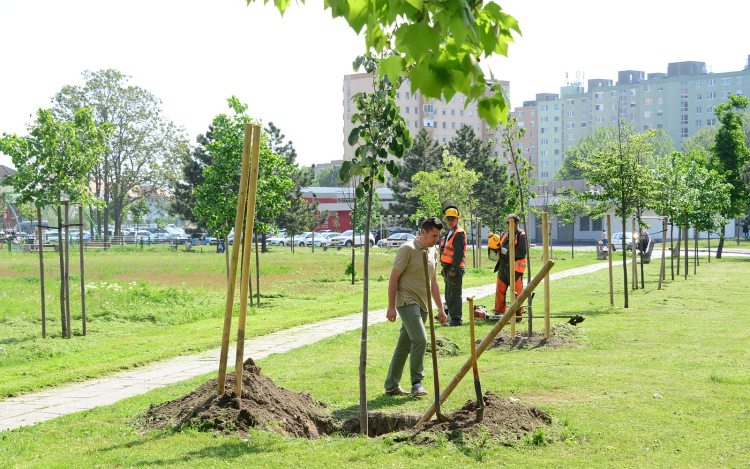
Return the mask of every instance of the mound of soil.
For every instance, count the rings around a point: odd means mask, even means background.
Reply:
[[[152,404],[143,416],[147,430],[171,427],[178,429],[189,427],[207,431],[238,432],[246,436],[248,428],[255,427],[271,429],[287,436],[303,437],[314,439],[334,431],[335,419],[317,410],[326,406],[312,399],[306,392],[296,393],[276,386],[271,379],[261,374],[261,368],[248,358],[243,365],[243,388],[240,400],[234,391],[234,373],[226,375],[226,392],[220,396],[217,395],[218,378],[208,381],[194,391],[177,399],[159,404]]]
[[[541,348],[549,348],[554,349],[564,347],[573,347],[582,345],[580,342],[561,334],[556,333],[556,331],[552,331],[549,339],[546,339],[543,332],[533,332],[531,338],[528,337],[528,331],[518,331],[516,337],[511,338],[509,331],[501,331],[489,345],[487,349],[502,348],[511,350]],[[477,346],[482,341],[477,340]]]
[[[535,407],[527,407],[500,397],[489,391],[483,395],[485,406],[483,422],[476,422],[476,401],[470,400],[461,408],[453,413],[445,414],[451,422],[441,422],[434,418],[427,423],[417,424],[422,414],[386,414],[374,412],[368,414],[368,436],[384,436],[390,433],[399,432],[393,439],[400,442],[408,441],[417,444],[432,444],[441,436],[449,440],[456,440],[468,437],[485,437],[499,444],[513,444],[539,428],[552,424],[552,418],[545,412]],[[359,418],[353,418],[345,421],[342,430],[346,434],[355,434],[359,432]]]

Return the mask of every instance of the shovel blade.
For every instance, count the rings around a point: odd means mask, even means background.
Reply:
[[[475,385],[475,390],[477,398],[476,417],[476,422],[482,422],[484,415],[484,410],[485,408],[481,389],[481,385],[479,379],[475,379],[474,383]]]

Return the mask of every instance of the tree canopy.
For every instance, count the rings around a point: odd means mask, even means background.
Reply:
[[[477,173],[467,168],[465,164],[461,159],[448,154],[446,149],[443,158],[443,165],[438,171],[420,172],[414,176],[415,186],[409,195],[418,198],[420,205],[412,220],[420,220],[433,216],[442,217],[442,201],[446,199],[453,200],[461,210],[462,216],[467,216],[471,211],[467,208],[476,205],[472,200],[473,188],[479,177]]]
[[[401,76],[409,77],[412,92],[419,90],[425,97],[448,101],[458,92],[469,97],[468,103],[478,100],[478,113],[493,127],[504,120],[509,109],[508,100],[502,88],[492,75],[487,77],[479,64],[483,60],[495,54],[507,56],[509,43],[514,42],[513,31],[519,35],[521,31],[515,18],[505,13],[497,3],[480,1],[428,2],[421,0],[327,0],[323,7],[330,10],[333,18],[343,18],[356,33],[364,37],[366,51],[384,58],[378,72],[381,78],[386,77],[395,84]],[[274,0],[274,4],[282,14],[290,4],[289,0]]]

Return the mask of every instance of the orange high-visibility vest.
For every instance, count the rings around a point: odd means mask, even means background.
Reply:
[[[452,236],[448,240],[447,237],[444,237],[441,243],[441,255],[440,259],[441,263],[450,264],[452,265],[454,258],[454,251],[453,242],[457,233],[464,233],[464,237],[466,241],[465,230],[462,227],[457,225],[457,226]],[[466,242],[465,241],[464,245],[460,267],[463,268],[465,267]]]
[[[520,273],[524,273],[526,266],[526,258],[524,258],[515,260],[514,271]],[[525,234],[523,230],[521,230],[516,233],[515,241],[514,250],[518,247],[518,240],[519,236]],[[508,232],[506,231],[501,238],[500,242],[500,246],[503,247],[506,241],[508,236]]]

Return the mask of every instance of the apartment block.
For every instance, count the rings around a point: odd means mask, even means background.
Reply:
[[[455,141],[457,132],[463,125],[472,126],[478,138],[490,143],[492,152],[496,157],[502,154],[501,145],[495,141],[498,137],[497,128],[490,128],[484,119],[479,118],[476,102],[467,104],[465,95],[457,94],[448,102],[437,100],[433,98],[427,99],[419,92],[412,93],[408,78],[397,91],[396,100],[401,115],[407,123],[409,130],[414,136],[424,127],[434,141],[442,145]],[[360,73],[345,76],[343,82],[343,144],[344,160],[351,160],[354,155],[354,148],[348,144],[348,137],[354,126],[351,122],[351,116],[358,111],[353,98],[357,93],[373,91],[372,74]],[[510,85],[509,81],[500,81],[501,86],[508,94]]]

